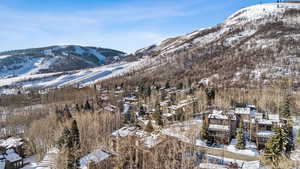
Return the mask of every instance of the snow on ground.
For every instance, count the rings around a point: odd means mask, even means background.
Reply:
[[[143,142],[145,147],[150,148],[151,148],[157,145],[163,141],[163,139],[160,139],[160,134],[158,133],[156,134],[152,133],[151,135],[142,139]]]
[[[190,120],[192,121],[187,121],[180,123],[176,123],[167,128],[161,130],[161,133],[166,135],[169,136],[177,138],[182,141],[187,143],[191,143],[195,142],[200,145],[204,145],[206,143],[204,143],[200,140],[198,140],[196,141],[196,137],[201,129],[202,124],[202,120]]]
[[[207,157],[209,162],[214,163],[225,165],[228,165],[236,163],[241,169],[259,169],[261,166],[259,161],[253,161],[247,162],[249,161],[236,160],[231,158],[227,158],[218,156],[210,155],[205,155],[205,157]]]
[[[226,166],[222,165],[215,164],[211,163],[201,163],[196,167],[203,169],[201,168],[206,169],[228,169]]]
[[[257,21],[262,20],[262,22],[266,22],[269,18],[275,19],[275,17],[273,16],[282,17],[286,9],[290,9],[294,8],[298,9],[300,8],[300,4],[294,3],[282,3],[278,4],[274,3],[270,3],[268,4],[264,4],[251,6],[240,10],[229,17],[225,22],[226,25],[241,24],[243,24],[250,21]]]
[[[99,62],[102,63],[105,61],[105,56],[104,56],[99,53],[94,49],[89,49],[90,53],[94,55],[98,58]]]
[[[56,158],[59,151],[57,148],[51,148],[46,154],[41,162],[37,162],[35,158],[33,157],[32,157],[25,159],[25,163],[26,162],[30,163],[22,168],[23,169],[51,169],[55,168]]]
[[[251,142],[250,143],[247,139],[246,144],[246,146],[244,150],[240,150],[235,147],[237,143],[237,139],[232,139],[231,143],[227,146],[225,146],[225,149],[230,152],[246,155],[251,156],[259,156],[259,151],[258,151],[256,146],[255,143]]]
[[[93,152],[88,154],[80,159],[80,168],[83,169],[88,169],[88,166],[90,162],[94,162],[96,164],[108,158],[109,158],[110,154],[102,150],[97,150]]]
[[[8,58],[6,57],[10,57],[10,55],[1,55],[0,57],[0,61],[2,59]]]

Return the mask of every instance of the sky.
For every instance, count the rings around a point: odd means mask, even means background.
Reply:
[[[102,47],[116,49],[129,53],[133,52],[139,49],[153,44],[170,37],[186,34],[202,28],[213,26],[223,21],[229,16],[240,9],[252,5],[262,3],[274,2],[276,0],[0,0],[0,51],[57,45],[78,45]]]

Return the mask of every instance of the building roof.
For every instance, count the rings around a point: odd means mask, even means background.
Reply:
[[[5,139],[1,140],[0,141],[0,147],[5,147],[6,149],[19,147],[20,146],[24,143],[23,142],[21,138],[14,137],[10,137],[10,138],[3,140]]]
[[[213,119],[220,119],[227,120],[228,118],[228,116],[222,113],[224,112],[222,110],[218,111],[220,110],[213,110],[212,114],[210,114],[209,113],[208,118]]]
[[[110,157],[111,155],[111,154],[107,152],[100,149],[98,150],[97,150],[93,152],[88,154],[80,159],[80,168],[83,169],[88,169],[88,164],[91,162],[95,162],[93,163],[97,164],[106,159]]]
[[[134,136],[142,137],[146,135],[147,134],[143,131],[141,129],[140,131],[138,127],[134,126],[129,126],[131,127],[124,127],[113,132],[112,135],[113,136],[117,137],[117,138],[121,137]]]
[[[272,121],[271,120],[263,119],[258,119],[257,121],[259,124],[272,125]]]
[[[268,114],[268,119],[275,123],[279,123],[280,122],[280,118],[279,114]]]
[[[257,134],[257,136],[261,137],[265,137],[268,138],[274,135],[275,133],[272,131],[259,131]]]
[[[229,126],[224,125],[220,125],[210,124],[208,130],[215,131],[229,131]]]

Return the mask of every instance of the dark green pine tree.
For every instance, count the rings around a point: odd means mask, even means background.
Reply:
[[[287,96],[284,98],[284,102],[280,109],[280,112],[281,116],[285,118],[289,118],[291,114],[291,100],[289,96]]]
[[[73,147],[71,135],[71,132],[70,131],[66,126],[63,130],[62,134],[58,141],[58,145],[60,149],[69,149]]]
[[[212,103],[215,98],[215,89],[211,88],[207,88],[206,87],[205,92],[207,96],[207,100],[208,102],[207,101],[208,106],[212,105]]]
[[[208,139],[208,134],[209,136],[208,129],[208,124],[205,122],[203,122],[201,132],[200,130],[200,135],[201,139],[206,140]]]
[[[236,148],[239,149],[245,149],[245,139],[243,131],[242,127],[241,129],[240,127],[237,131],[237,141]]]
[[[166,90],[168,88],[170,88],[170,82],[168,80],[165,85]]]
[[[80,112],[81,110],[79,104],[76,104],[76,108],[77,112]]]
[[[67,169],[76,169],[80,167],[78,166],[77,168],[76,163],[75,155],[71,149],[67,149],[66,152],[67,159],[66,160]]]
[[[133,111],[131,111],[130,114],[130,123],[135,124],[136,124],[137,120],[137,117],[135,112]]]
[[[284,127],[276,128],[275,131],[275,135],[269,139],[266,145],[265,151],[265,155],[266,159],[270,160],[275,167],[279,166],[278,165],[279,158],[286,155],[292,150],[293,146],[291,135],[289,130],[290,130],[288,126],[282,126]]]
[[[239,149],[245,149],[246,139],[245,141],[244,130],[244,126],[242,121],[240,121],[239,128],[237,130],[237,141],[236,148]]]
[[[140,106],[139,115],[144,116],[146,113],[144,106]]]
[[[153,117],[156,121],[158,125],[163,126],[162,116],[162,112],[161,111],[159,102],[157,102],[155,106],[155,111],[153,115]]]
[[[148,98],[149,97],[151,96],[151,87],[148,87],[145,94]]]
[[[86,102],[84,106],[84,110],[91,110],[92,108],[88,100],[86,100]]]
[[[71,126],[70,133],[72,138],[73,146],[74,148],[79,149],[81,147],[80,142],[80,134],[76,120],[73,120]]]
[[[154,131],[154,129],[151,121],[150,119],[145,127],[144,131],[145,129],[145,131],[150,133]]]

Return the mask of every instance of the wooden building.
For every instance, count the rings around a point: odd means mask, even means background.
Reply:
[[[208,133],[209,141],[214,142],[212,143],[226,144],[230,143],[232,137],[234,137],[236,129],[236,118],[234,114],[228,113],[222,112],[224,111],[213,110],[213,112],[212,113],[208,115],[207,119],[208,121]]]

